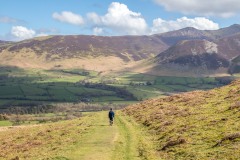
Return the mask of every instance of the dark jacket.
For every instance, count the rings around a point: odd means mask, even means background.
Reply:
[[[109,111],[108,117],[110,118],[108,119],[113,119],[114,117],[114,112],[113,111]]]

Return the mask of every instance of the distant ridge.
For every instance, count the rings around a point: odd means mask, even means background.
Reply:
[[[165,72],[169,75],[184,69],[186,73],[190,71],[192,67],[198,70],[204,70],[214,72],[219,72],[227,74],[231,65],[231,60],[238,56],[239,56],[240,44],[240,25],[236,24],[231,26],[217,30],[200,30],[190,27],[185,28],[178,30],[164,33],[147,36],[112,36],[114,37],[102,36],[74,35],[62,36],[52,36],[40,37],[17,42],[8,42],[0,41],[0,56],[1,60],[0,65],[7,65],[23,67],[39,68],[37,67],[53,68],[57,66],[64,68],[71,68],[84,66],[88,69],[107,70],[121,70],[127,69],[135,71],[154,73],[157,69],[158,72],[165,68]],[[107,57],[109,61],[104,61]]]
[[[168,48],[169,47],[160,40],[162,39],[146,36],[134,36],[110,37],[96,36],[78,35],[73,36],[57,36],[43,37],[43,39],[31,39],[15,43],[14,44],[4,48],[1,48],[1,50],[5,49],[11,52],[18,52],[22,49],[28,49],[35,52],[37,56],[46,52],[46,56],[50,61],[52,56],[57,54],[59,58],[84,57],[91,56],[95,57],[102,56],[116,56],[126,61],[132,60],[136,61],[148,58],[155,55],[160,51]]]
[[[191,40],[182,40],[168,48],[166,51],[162,52],[153,60],[157,67],[158,68],[164,68],[169,67],[173,70],[180,71],[186,70],[187,73],[186,68],[194,70],[198,70],[198,72],[201,72],[206,75],[210,73],[228,73],[232,63],[233,59],[240,55],[239,51],[240,47],[240,25],[232,25],[232,26],[214,31],[200,31],[201,33],[205,32],[212,36],[206,36],[202,39],[198,39],[194,38]],[[191,28],[191,32],[194,31],[199,32],[198,30]],[[201,36],[206,35],[206,34],[201,34]],[[190,28],[182,30],[187,30]],[[200,34],[195,34],[196,35],[200,35]]]
[[[238,24],[234,24],[228,27],[222,28],[221,28],[218,30],[209,30],[208,32],[215,36],[217,38],[222,38],[224,37],[233,35],[240,32],[240,25]]]
[[[0,40],[0,46],[2,46],[13,43],[14,42],[8,41],[4,41]]]

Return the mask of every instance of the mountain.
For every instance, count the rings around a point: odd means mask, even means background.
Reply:
[[[169,32],[168,32],[160,34],[154,35],[153,36],[161,38],[163,41],[164,42],[170,46],[171,46],[179,42],[179,41],[186,40],[203,39],[205,39],[214,40],[214,36],[210,33],[208,31],[200,30],[196,29],[192,27],[189,27],[178,30]]]
[[[157,55],[159,51],[162,51],[170,47],[164,43],[161,39],[155,37],[145,36],[127,36],[111,37],[95,36],[79,35],[73,36],[55,36],[41,37],[27,40],[19,42],[6,46],[0,47],[0,57],[5,60],[0,62],[1,65],[15,65],[19,67],[44,68],[52,68],[57,66],[61,66],[63,68],[85,67],[86,69],[95,70],[113,70],[117,68],[120,69],[132,62],[143,60]]]
[[[155,57],[154,62],[159,68],[171,68],[179,71],[188,70],[200,70],[203,74],[207,74],[211,72],[227,73],[232,63],[233,59],[240,55],[239,51],[240,47],[240,31],[239,33],[235,33],[231,35],[226,36],[222,36],[222,38],[214,39],[214,41],[203,39],[183,40],[172,46],[165,51],[160,53],[159,55]],[[220,35],[224,32],[222,30],[226,31],[226,29],[223,29],[215,33]],[[232,27],[228,33],[232,33]],[[228,34],[223,34],[226,35]]]
[[[222,38],[233,35],[239,33],[240,33],[240,26],[239,24],[235,24],[228,27],[219,29],[217,30],[199,30],[192,27],[187,27],[179,30],[167,32],[165,33],[153,35],[154,37],[158,37],[164,41],[162,42],[164,42],[170,46],[171,46],[183,40],[194,40],[199,39],[203,40],[203,39],[211,41],[215,41],[220,38]]]
[[[160,157],[164,159],[227,159],[239,159],[240,155],[239,148],[240,150],[240,134],[239,129],[240,125],[239,121],[240,101],[240,81],[235,81],[229,85],[208,91],[197,91],[181,94],[174,95],[169,97],[148,100],[138,104],[135,104],[124,109],[125,114],[132,116],[139,123],[143,124],[153,136],[153,141],[154,141]]]
[[[213,31],[207,30],[199,30],[189,27],[178,30],[165,33],[146,36],[115,36],[111,37],[103,36],[76,35],[60,36],[52,36],[40,37],[13,43],[4,42],[0,42],[0,56],[1,60],[0,65],[6,65],[22,67],[39,68],[84,68],[91,70],[106,71],[116,70],[117,71],[126,69],[141,72],[148,72],[152,74],[159,74],[170,75],[175,73],[188,74],[193,66],[195,72],[210,72],[207,74],[212,74],[213,69],[226,74],[231,64],[231,60],[239,55],[240,25],[232,25],[232,26]],[[179,73],[179,70],[184,71]]]
[[[232,62],[230,68],[229,69],[229,73],[233,74],[236,73],[240,73],[240,56],[239,56],[235,58],[230,62]]]
[[[112,37],[92,36],[81,35],[77,36],[56,36],[46,37],[43,39],[37,39],[37,38],[24,41],[16,43],[6,49],[10,52],[18,52],[24,49],[35,52],[37,55],[41,55],[45,53],[48,60],[53,60],[57,57],[54,56],[59,56],[59,58],[85,57],[90,56],[94,57],[103,56],[114,56],[119,57],[125,61],[129,61],[133,60],[136,61],[148,58],[154,55],[159,51],[165,50],[168,46],[161,41],[161,39],[145,36],[132,36]],[[153,55],[150,54],[153,53]]]
[[[185,66],[186,65],[190,67],[199,67],[204,66],[204,64],[207,69],[217,69],[220,67],[228,67],[229,65],[228,60],[224,58],[224,54],[218,50],[218,44],[205,40],[193,40],[189,41],[182,41],[157,56],[158,62],[163,64],[168,63],[172,63],[177,64],[181,66]]]
[[[221,38],[229,36],[236,34],[240,32],[240,25],[238,24],[234,24],[228,27],[222,28],[221,28],[217,30],[210,30],[205,32],[208,32],[212,35],[216,37],[214,38]]]

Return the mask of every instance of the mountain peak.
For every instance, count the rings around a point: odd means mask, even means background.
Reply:
[[[208,31],[215,35],[219,37],[219,38],[222,37],[230,36],[234,34],[236,34],[240,32],[240,25],[238,24],[234,24],[228,27],[218,29],[220,30]]]
[[[220,30],[231,30],[237,32],[239,32],[240,30],[240,25],[238,24],[234,24],[228,27],[219,29]]]
[[[186,27],[179,30],[184,30],[193,31],[200,30],[193,27]]]
[[[240,28],[240,24],[234,24],[230,26],[228,27],[230,28]]]

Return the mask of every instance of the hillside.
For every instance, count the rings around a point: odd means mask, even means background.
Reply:
[[[0,40],[0,47],[3,46],[8,45],[14,43],[9,41],[4,41]]]
[[[235,159],[239,159],[240,155],[240,130],[239,132],[240,125],[239,121],[240,115],[239,116],[240,106],[240,81],[235,81],[229,85],[208,91],[197,91],[181,94],[179,94],[165,98],[149,100],[138,104],[133,105],[123,110],[125,113],[135,118],[140,123],[146,126],[151,134],[156,138],[153,139],[158,150],[159,156],[164,159]]]
[[[232,74],[236,73],[240,73],[240,56],[239,56],[235,58],[230,62],[232,62],[230,67],[229,72]]]
[[[81,35],[53,36],[39,37],[18,42],[0,42],[0,56],[1,60],[0,65],[5,66],[16,66],[22,68],[41,68],[45,69],[60,68],[84,68],[89,70],[113,72],[114,71],[122,71],[126,70],[135,72],[148,73],[159,75],[169,75],[179,73],[179,70],[186,70],[182,74],[186,76],[192,75],[190,67],[197,65],[195,72],[201,71],[205,67],[208,76],[217,72],[226,74],[229,67],[230,60],[238,55],[239,45],[239,41],[240,25],[232,25],[232,26],[213,31],[203,30],[199,30],[190,27],[160,34],[141,36],[111,36],[113,37],[101,36]],[[167,65],[162,66],[162,61],[166,62],[167,59]],[[216,68],[221,68],[215,72]]]
[[[230,26],[225,28],[221,28],[217,30],[199,30],[192,27],[188,27],[178,30],[155,35],[153,36],[159,37],[167,44],[170,46],[171,46],[183,40],[194,40],[199,39],[197,40],[203,39],[211,41],[216,41],[217,39],[227,37],[236,34],[240,32],[240,25],[236,24]]]
[[[184,73],[185,72],[189,72],[190,68],[199,72],[206,75],[210,75],[213,73],[219,73],[223,74],[228,72],[232,62],[231,61],[239,55],[239,50],[240,34],[234,34],[234,35],[215,40],[214,42],[207,40],[184,40],[179,42],[157,56],[152,61],[160,68],[170,68],[174,70],[180,71]]]
[[[40,159],[67,159],[76,160],[81,159],[86,160],[90,159],[119,160],[124,160],[128,159],[135,160],[146,159],[151,160],[164,159],[168,160],[177,159],[199,159],[203,160],[212,159],[230,159],[237,160],[240,155],[239,109],[240,107],[240,81],[236,81],[227,86],[209,91],[198,91],[175,95],[165,98],[148,100],[144,102],[130,106],[121,111],[115,111],[116,115],[113,127],[108,125],[107,112],[103,111],[99,112],[83,113],[83,117],[77,118],[73,120],[66,120],[53,123],[23,126],[0,127],[0,159],[10,159],[14,160],[21,159],[31,160]]]
[[[160,34],[155,35],[153,36],[161,37],[161,38],[164,42],[170,46],[174,45],[180,41],[184,40],[188,40],[201,39],[215,40],[215,36],[212,35],[210,31],[210,33],[207,31],[203,30],[199,30],[192,27],[186,27],[188,28],[179,29],[181,30],[172,31]]]
[[[165,50],[167,46],[159,39],[155,38],[151,38],[147,36],[131,36],[113,37],[91,36],[79,35],[73,36],[56,36],[37,38],[16,43],[8,48],[6,49],[10,52],[18,52],[25,48],[29,50],[34,51],[37,55],[41,55],[47,53],[46,57],[48,61],[60,58],[71,58],[76,57],[80,58],[90,56],[90,57],[107,56],[114,56],[119,57],[124,60],[127,61],[133,60],[136,61],[150,57],[151,57],[150,53],[156,53],[156,51],[160,51]],[[57,58],[53,55],[58,56]]]
[[[148,140],[147,135],[145,138],[145,133],[134,121],[116,111],[117,115],[114,126],[109,126],[107,118],[107,112],[99,112],[97,113],[87,114],[79,119],[65,121],[39,125],[35,126],[21,126],[0,128],[0,159],[15,160],[23,159],[26,160],[34,160],[38,159],[51,160],[88,160],[92,159],[107,160],[127,160],[156,159],[155,152]]]
[[[68,68],[83,68],[83,66],[87,69],[93,70],[104,71],[114,69],[116,68],[118,70],[122,68],[127,64],[138,61],[153,57],[158,53],[168,48],[168,46],[159,39],[157,38],[146,36],[132,36],[112,37],[92,36],[78,35],[74,36],[68,35],[70,36],[52,36],[36,38],[14,43],[14,44],[7,46],[0,47],[0,57],[5,60],[0,62],[1,65],[11,65],[20,67],[35,68],[51,68],[55,67]],[[107,57],[108,61],[105,61]]]
[[[182,41],[170,48],[168,50],[157,56],[157,62],[160,64],[164,64],[171,63],[176,64],[180,66],[199,67],[205,67],[210,70],[212,70],[217,69],[221,67],[226,68],[229,66],[229,62],[227,58],[224,58],[225,55],[218,51],[218,44],[205,40],[194,40],[190,41]],[[229,57],[229,59],[231,58],[233,57]]]
[[[221,28],[217,30],[209,30],[205,32],[208,32],[217,38],[221,38],[230,36],[240,32],[240,25],[238,24],[234,24],[228,27],[222,28]]]

